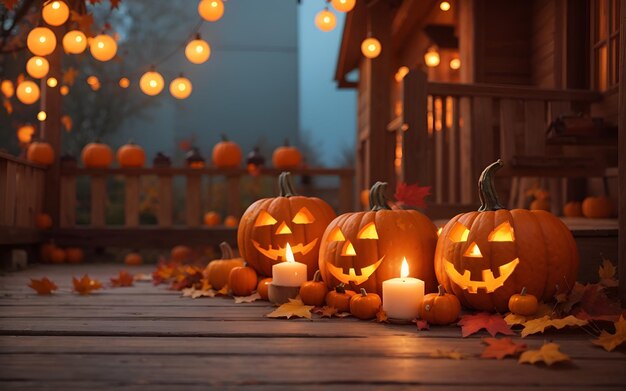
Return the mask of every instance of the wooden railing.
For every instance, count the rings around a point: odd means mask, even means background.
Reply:
[[[35,218],[42,210],[44,191],[45,168],[19,158],[0,152],[0,244],[6,244],[13,241],[26,242],[29,236],[28,231],[35,229]]]
[[[578,90],[554,90],[529,87],[428,82],[424,73],[417,70],[404,77],[403,115],[402,119],[403,127],[402,155],[404,160],[404,181],[433,185],[434,200],[440,204],[473,204],[477,203],[476,181],[484,167],[498,158],[502,158],[508,168],[509,175],[532,176],[558,176],[568,174],[555,166],[542,170],[524,169],[525,162],[539,161],[538,157],[549,158],[546,147],[546,131],[550,122],[561,114],[587,111],[590,103],[601,99],[600,95],[594,92]],[[578,172],[581,176],[592,174],[581,166]]]

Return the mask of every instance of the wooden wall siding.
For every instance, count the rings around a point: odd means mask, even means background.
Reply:
[[[621,65],[619,78],[620,82],[619,87],[619,168],[619,204],[618,208],[619,220],[619,257],[618,266],[620,283],[619,292],[623,305],[626,305],[626,242],[625,238],[626,234],[626,68],[626,45],[624,44],[626,41],[626,0],[621,0],[621,7],[620,40],[621,44],[620,51],[620,63]]]
[[[42,212],[45,191],[44,190],[45,170],[40,166],[13,157],[0,152],[0,227],[35,228],[35,216]]]
[[[485,83],[530,85],[532,78],[530,53],[531,49],[530,34],[532,14],[532,2],[527,0],[474,0],[474,77],[475,82]]]
[[[532,84],[544,88],[552,88],[556,87],[555,72],[555,54],[556,4],[556,0],[536,0],[532,2],[531,35],[531,62]]]

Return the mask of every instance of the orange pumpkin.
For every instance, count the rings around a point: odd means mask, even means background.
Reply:
[[[360,294],[353,295],[350,300],[350,313],[358,319],[367,320],[375,318],[382,304],[380,296],[374,293],[367,293],[365,289],[361,287]]]
[[[56,246],[50,250],[50,261],[53,263],[57,264],[64,263],[66,260],[66,252],[62,249]]]
[[[182,245],[178,245],[171,249],[170,256],[171,260],[175,262],[186,262],[192,259],[192,251],[189,247]]]
[[[386,183],[378,182],[371,189],[371,210],[340,215],[327,226],[321,241],[319,267],[322,277],[329,287],[342,282],[354,290],[364,288],[369,292],[381,294],[383,281],[399,276],[404,256],[408,260],[410,276],[424,280],[426,293],[435,291],[437,285],[432,261],[437,241],[437,228],[427,217],[415,210],[390,210],[385,195]]]
[[[225,135],[222,135],[222,140],[215,145],[212,152],[212,161],[214,166],[218,168],[235,168],[241,166],[242,156],[242,151],[238,144],[229,140]]]
[[[610,198],[604,196],[600,196],[596,197],[592,196],[585,198],[582,204],[582,212],[585,217],[590,218],[607,218],[611,217],[612,213],[612,204]]]
[[[289,145],[288,139],[286,139],[284,145],[279,147],[274,150],[272,157],[272,162],[274,167],[278,169],[287,169],[296,168],[300,166],[302,162],[302,156],[299,150],[295,147]]]
[[[142,256],[139,253],[135,252],[131,252],[127,254],[126,255],[124,259],[124,263],[129,266],[137,266],[142,264],[143,262]]]
[[[235,228],[238,227],[239,223],[239,220],[234,216],[230,216],[230,215],[226,217],[224,221],[224,225],[227,227]]]
[[[257,291],[263,300],[269,300],[268,289],[269,289],[268,285],[272,283],[272,278],[263,278],[258,282],[257,287]]]
[[[113,153],[110,147],[103,143],[97,142],[93,142],[86,145],[83,149],[81,155],[82,161],[84,166],[88,168],[108,168],[111,164],[113,160]]]
[[[350,312],[350,301],[352,297],[357,293],[353,291],[345,289],[345,284],[339,284],[332,290],[327,293],[326,298],[326,305],[330,307],[336,308],[338,312]]]
[[[230,273],[233,268],[244,266],[244,260],[241,258],[235,258],[232,249],[228,243],[222,242],[220,245],[222,255],[220,259],[216,259],[210,262],[206,267],[203,272],[204,277],[206,278],[214,289],[219,290],[228,284]]]
[[[144,150],[142,147],[130,141],[129,143],[122,146],[117,150],[117,159],[120,166],[124,168],[139,167],[143,167],[145,163],[146,158]]]
[[[53,164],[55,156],[54,150],[50,144],[45,142],[35,141],[29,145],[27,152],[27,160],[34,163],[48,166]]]
[[[319,306],[324,306],[325,298],[328,292],[328,290],[325,284],[321,279],[321,276],[319,270],[315,272],[314,277],[312,281],[308,281],[302,284],[300,288],[299,294],[301,299],[304,304],[308,305]]]
[[[566,203],[563,208],[563,215],[566,217],[581,217],[583,216],[582,207],[582,203],[580,202],[571,201],[567,203]]]
[[[445,325],[450,324],[457,320],[460,314],[461,309],[461,305],[457,297],[451,294],[446,293],[442,285],[438,285],[438,293],[427,294],[424,298],[419,311],[420,317],[428,322],[428,323],[438,325]]]
[[[84,254],[82,250],[82,249],[75,247],[69,247],[65,249],[66,261],[66,262],[71,263],[82,263],[84,259]]]
[[[493,182],[494,173],[504,164],[499,160],[486,168],[481,175],[479,182],[480,197],[482,204],[478,211],[460,214],[451,219],[444,227],[439,237],[434,261],[437,278],[447,291],[456,295],[464,306],[478,310],[507,312],[509,298],[524,286],[535,296],[548,300],[560,293],[567,293],[574,285],[578,269],[579,257],[575,242],[570,231],[560,219],[545,211],[530,211],[525,209],[507,210],[499,203]]]
[[[41,245],[40,252],[40,260],[44,263],[48,263],[52,262],[52,252],[56,247],[56,246],[53,241],[48,243],[45,243]]]
[[[220,224],[221,220],[221,218],[219,214],[215,212],[211,211],[207,212],[204,216],[204,221],[205,225],[210,226],[215,226]]]
[[[536,199],[531,202],[529,210],[539,210],[550,211],[550,201],[551,200],[543,198],[545,199]]]
[[[508,306],[510,311],[515,314],[525,316],[529,316],[533,315],[537,312],[538,308],[538,302],[537,298],[533,295],[527,293],[526,287],[523,287],[519,294],[514,294],[509,300]]]
[[[49,229],[52,227],[53,223],[51,216],[45,213],[40,213],[35,216],[35,226],[39,229]]]
[[[306,264],[308,273],[308,279],[312,278],[317,269],[320,240],[326,226],[334,218],[335,214],[331,207],[325,202],[318,198],[298,196],[295,192],[289,172],[280,173],[279,182],[280,195],[275,198],[267,198],[256,201],[246,210],[239,225],[238,234],[238,244],[242,256],[260,275],[271,276],[273,265],[285,261],[286,244],[289,243],[294,254],[295,261]]]
[[[370,191],[369,189],[365,189],[361,191],[360,196],[360,201],[363,208],[364,209],[369,209],[369,197]]]
[[[234,267],[229,274],[228,285],[234,296],[250,296],[257,286],[257,272],[252,268],[245,265],[243,266]]]

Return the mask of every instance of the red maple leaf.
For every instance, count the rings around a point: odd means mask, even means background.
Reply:
[[[117,9],[119,6],[119,4],[121,0],[110,0],[111,9]]]
[[[514,356],[521,352],[525,351],[528,347],[524,344],[518,344],[514,343],[509,337],[500,339],[494,338],[483,338],[482,342],[488,345],[485,348],[481,354],[481,358],[489,358],[502,359],[507,356]]]
[[[466,337],[484,329],[491,335],[495,337],[498,332],[505,335],[514,335],[515,333],[511,330],[509,325],[505,322],[501,315],[497,314],[492,314],[485,312],[472,315],[463,315],[458,323],[462,328],[462,336]]]
[[[89,295],[93,291],[98,290],[102,288],[102,284],[98,280],[92,279],[86,274],[80,279],[73,277],[72,280],[74,288],[74,291],[82,295]]]
[[[417,320],[416,323],[417,329],[420,331],[429,330],[429,325],[427,321],[425,320]]]
[[[32,279],[30,284],[28,286],[36,291],[40,295],[47,295],[52,294],[53,291],[59,289],[54,282],[50,280],[46,277],[39,280]]]
[[[133,286],[134,281],[134,277],[126,271],[122,270],[123,271],[120,271],[117,277],[114,277],[110,278],[111,284],[111,286],[116,287],[128,287]]]
[[[418,208],[426,208],[425,197],[431,194],[431,186],[427,186],[421,187],[416,183],[412,185],[408,185],[403,182],[397,184],[396,189],[394,196],[396,199],[398,204]]]
[[[622,309],[618,300],[609,298],[606,294],[604,288],[598,284],[587,284],[585,287],[584,293],[579,303],[579,306],[573,309],[570,313],[578,318],[585,320],[608,321],[614,322],[617,321],[622,313]]]

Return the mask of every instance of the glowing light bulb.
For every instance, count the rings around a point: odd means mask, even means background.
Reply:
[[[47,83],[48,87],[54,88],[55,87],[58,85],[58,81],[55,77],[51,77],[47,79]]]
[[[153,96],[158,95],[162,90],[164,86],[164,80],[160,73],[151,70],[145,73],[140,79],[140,88],[146,95]]]
[[[224,13],[224,4],[222,0],[202,0],[198,5],[198,12],[202,18],[208,21],[213,22],[220,20]]]
[[[128,88],[130,85],[130,80],[128,78],[124,77],[119,80],[119,86],[122,88]]]
[[[435,47],[430,47],[424,56],[424,59],[426,66],[431,67],[437,67],[440,63],[440,56]]]
[[[185,55],[187,59],[191,62],[195,64],[200,64],[205,62],[209,59],[211,52],[209,44],[205,41],[201,39],[199,35],[197,35],[196,38],[188,43],[185,49]]]
[[[52,53],[56,47],[56,38],[53,32],[49,28],[45,27],[37,27],[30,31],[27,37],[27,46],[30,51],[34,54],[38,56],[44,56],[48,55]]]
[[[79,54],[84,52],[87,46],[87,39],[85,35],[82,31],[78,30],[72,30],[65,34],[62,40],[62,44],[64,49],[66,53],[73,54]]]
[[[451,6],[452,5],[448,2],[446,1],[442,1],[439,6],[441,10],[445,12],[446,11],[450,10]]]
[[[53,1],[48,3],[43,7],[42,12],[42,16],[45,22],[50,25],[55,26],[59,26],[63,24],[68,20],[69,16],[69,9],[68,5],[64,2],[60,1]]]
[[[378,57],[382,51],[382,47],[380,42],[375,38],[371,37],[364,40],[361,45],[361,51],[364,56],[371,59]]]
[[[46,112],[42,110],[43,111],[39,111],[37,115],[37,119],[41,122],[45,121],[47,117],[47,113]]]
[[[315,18],[315,23],[318,28],[322,31],[326,32],[330,31],[334,29],[336,25],[336,16],[332,12],[327,9],[324,9],[317,14]]]
[[[456,58],[455,58],[451,60],[450,61],[449,65],[451,69],[456,70],[460,69],[461,65],[461,63],[460,59]]]

